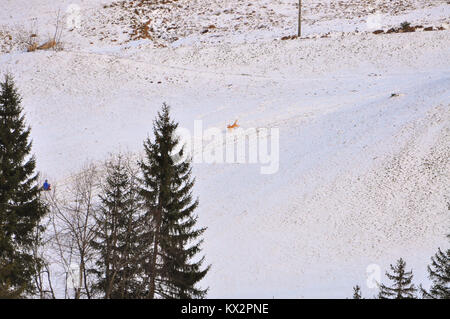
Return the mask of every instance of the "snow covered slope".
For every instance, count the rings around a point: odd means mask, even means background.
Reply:
[[[66,49],[95,48],[122,45],[126,45],[135,40],[148,40],[156,47],[173,46],[214,43],[240,43],[274,39],[295,35],[297,31],[298,0],[262,0],[252,1],[230,0],[61,0],[56,3],[46,0],[2,0],[0,14],[0,51],[9,52],[23,47],[24,38],[32,34],[36,35],[43,41],[54,34],[57,18],[67,22],[67,26],[62,35]],[[418,25],[440,27],[443,23],[450,24],[450,6],[447,0],[338,0],[309,0],[302,3],[303,36],[314,37],[330,34],[368,32],[384,28],[396,27],[405,21]]]
[[[23,102],[32,131],[39,170],[50,180],[63,184],[89,160],[100,161],[118,150],[141,153],[143,140],[151,133],[152,120],[164,100],[173,107],[173,114],[183,127],[192,128],[195,120],[202,120],[205,128],[216,127],[222,130],[237,118],[242,128],[261,127],[280,129],[280,169],[275,175],[261,175],[259,165],[239,164],[195,164],[196,192],[200,199],[199,215],[201,224],[207,226],[204,251],[213,268],[202,284],[210,286],[210,297],[350,297],[353,284],[360,284],[366,297],[377,293],[365,286],[367,265],[377,264],[382,271],[399,257],[403,257],[416,273],[418,282],[425,281],[427,261],[439,245],[446,245],[445,235],[450,227],[450,215],[446,206],[450,199],[450,31],[441,31],[375,35],[368,33],[333,34],[329,37],[280,41],[280,36],[295,33],[295,1],[261,1],[250,2],[258,14],[255,23],[273,22],[262,32],[254,30],[251,36],[229,29],[227,20],[221,15],[212,23],[194,10],[199,18],[178,40],[172,41],[169,32],[153,43],[150,39],[131,40],[126,35],[116,44],[110,35],[101,36],[102,28],[122,30],[128,26],[113,27],[97,16],[113,19],[117,12],[111,1],[69,1],[80,4],[85,18],[93,21],[63,38],[67,48],[62,52],[43,51],[23,54],[17,48],[0,55],[0,73],[12,71],[23,95]],[[366,27],[367,6],[353,4],[347,13],[340,8],[347,1],[329,2],[330,6],[321,11],[321,5],[306,4],[306,8],[322,18],[307,20],[305,32],[320,34],[338,30],[355,31],[344,18]],[[406,1],[396,14],[394,4],[384,11],[395,26],[408,14],[417,23],[441,25],[450,6],[443,2]],[[20,15],[15,9],[19,1],[6,0],[7,10],[0,11],[2,25],[6,29],[35,15],[50,22],[57,9],[48,1],[36,1]],[[236,1],[213,2],[205,11],[231,7],[240,12],[245,7]],[[201,33],[202,28],[220,22],[227,26]],[[261,14],[263,6],[273,9],[273,16]],[[205,2],[195,1],[196,11]],[[178,1],[181,8],[185,8],[187,1]],[[287,15],[286,23],[280,23],[282,15]],[[223,41],[213,41],[215,33]]]

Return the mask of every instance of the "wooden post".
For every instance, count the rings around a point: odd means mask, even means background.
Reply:
[[[300,39],[301,35],[301,12],[302,2],[303,1],[299,0],[299,4],[298,21],[298,36]]]

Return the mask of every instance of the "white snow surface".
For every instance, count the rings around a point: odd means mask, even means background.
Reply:
[[[112,7],[103,8],[112,1],[59,1],[57,6],[51,1],[0,0],[0,31],[13,33],[27,27],[32,19],[38,18],[43,34],[52,30],[51,24],[57,11],[73,3],[81,6],[84,22],[82,28],[64,32],[65,50],[27,53],[12,44],[0,54],[0,74],[11,71],[21,92],[27,120],[32,128],[33,148],[41,175],[57,185],[63,185],[89,161],[103,161],[111,153],[124,151],[141,154],[143,140],[152,133],[152,122],[163,101],[171,105],[174,117],[182,127],[192,128],[195,120],[202,120],[205,128],[216,127],[222,130],[237,118],[242,128],[280,128],[280,169],[273,175],[260,175],[260,165],[240,164],[194,164],[195,194],[200,198],[199,224],[207,227],[203,252],[212,268],[200,285],[211,288],[207,297],[344,298],[351,296],[353,285],[360,284],[365,298],[375,295],[377,290],[366,287],[367,267],[372,264],[379,265],[382,273],[401,256],[414,271],[417,283],[426,283],[426,265],[438,247],[448,247],[450,185],[450,30],[376,35],[365,31],[369,7],[360,1],[322,1],[329,6],[306,1],[305,35],[331,33],[327,38],[308,38],[280,41],[281,36],[295,34],[295,1],[193,1],[193,16],[178,22],[175,8],[170,11],[179,27],[189,26],[175,42],[169,32],[162,35],[161,40],[121,38],[115,43],[111,34],[122,32],[128,24],[108,25],[121,13]],[[407,21],[438,26],[449,21],[449,4],[444,1],[405,1],[403,6],[380,0],[386,28]],[[239,12],[247,7],[240,2],[252,3],[256,18],[244,13],[245,21],[264,23],[265,28],[231,30],[239,14],[232,13],[228,20],[219,14],[212,23],[205,13],[232,8]],[[203,35],[197,31],[212,24],[223,26]],[[272,13],[260,13],[265,5]],[[181,9],[189,4],[180,0]]]

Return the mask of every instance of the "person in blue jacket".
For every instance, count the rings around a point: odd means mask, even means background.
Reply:
[[[45,180],[43,187],[43,188],[45,191],[49,191],[51,190],[51,186],[48,182],[48,180]]]

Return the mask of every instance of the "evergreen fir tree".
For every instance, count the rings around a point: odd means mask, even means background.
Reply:
[[[353,291],[354,291],[353,295],[353,299],[362,299],[361,294],[361,290],[359,286],[360,285],[355,285],[357,286],[353,287]]]
[[[148,281],[148,298],[154,298],[158,296],[162,298],[202,298],[206,296],[207,291],[196,287],[197,283],[205,276],[210,267],[202,268],[204,257],[198,259],[197,255],[201,250],[200,246],[203,240],[198,238],[204,233],[205,228],[195,229],[197,218],[193,213],[198,205],[198,200],[193,201],[191,192],[195,181],[191,177],[191,166],[189,160],[177,164],[172,157],[179,140],[175,137],[175,131],[178,125],[172,121],[169,115],[169,108],[165,103],[154,124],[155,141],[153,142],[148,138],[144,144],[145,150],[145,160],[140,163],[143,176],[141,193],[143,197],[148,219],[151,224],[147,237],[151,239],[152,244],[146,268]],[[179,158],[183,157],[183,149],[177,154]],[[194,257],[198,260],[193,262]]]
[[[23,288],[16,289],[12,289],[10,283],[8,279],[6,282],[7,283],[0,283],[0,299],[19,299],[21,295],[23,292]]]
[[[380,286],[379,299],[411,299],[415,298],[415,294],[416,290],[417,290],[412,282],[413,276],[412,271],[405,271],[406,263],[401,257],[397,262],[396,266],[390,265],[391,271],[392,269],[392,274],[386,272],[386,275],[393,283],[391,287],[381,284]]]
[[[39,196],[41,189],[37,186],[38,174],[34,174],[35,166],[35,158],[30,155],[31,145],[29,141],[30,129],[25,127],[25,120],[22,114],[21,99],[16,89],[11,76],[7,75],[1,84],[0,99],[0,286],[16,291],[31,292],[35,260],[30,252],[33,241],[33,231],[47,211],[45,206],[40,200]]]
[[[142,219],[139,212],[140,203],[139,203],[137,183],[128,162],[121,154],[106,163],[107,175],[101,198],[100,212],[96,219],[98,229],[96,238],[91,245],[99,252],[100,257],[96,263],[97,269],[90,270],[98,276],[94,289],[101,292],[105,299],[121,299],[140,298],[138,276],[141,252],[138,245]]]
[[[421,290],[423,298],[432,299],[450,299],[450,249],[447,249],[444,253],[439,247],[437,252],[431,259],[431,265],[427,266],[428,270],[429,276],[432,282],[432,285],[429,292],[421,287]]]

